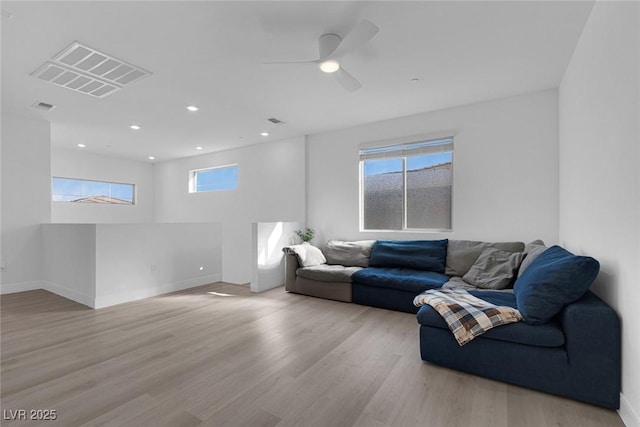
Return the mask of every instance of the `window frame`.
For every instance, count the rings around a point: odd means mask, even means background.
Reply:
[[[51,203],[73,203],[75,204],[79,202],[68,200],[53,200],[54,194],[53,189],[54,179],[61,179],[77,181],[91,182],[103,184],[127,185],[132,187],[132,199],[131,203],[92,203],[108,206],[108,205],[127,206],[133,206],[137,205],[138,196],[137,193],[138,189],[136,184],[132,183],[112,181],[108,181],[93,179],[78,178],[74,178],[62,176],[55,176],[51,175]],[[94,197],[93,196],[82,196],[85,197]]]
[[[224,165],[194,169],[189,171],[188,190],[189,194],[197,194],[217,192],[232,191],[236,191],[239,186],[239,176],[236,176],[236,184],[235,188],[223,189],[216,189],[200,191],[197,190],[197,174],[200,172],[222,169],[235,168],[237,173],[239,172],[239,167],[238,163],[233,163]]]
[[[364,202],[364,188],[365,184],[364,175],[364,163],[368,160],[374,160],[374,158],[367,159],[363,159],[361,153],[359,157],[359,232],[395,233],[451,233],[454,229],[454,218],[453,214],[454,208],[454,146],[455,132],[446,132],[446,133],[424,136],[421,135],[367,143],[359,145],[359,151],[373,148],[398,147],[398,152],[402,151],[400,147],[414,143],[422,143],[441,140],[450,140],[451,150],[441,151],[441,153],[451,153],[451,191],[450,228],[413,228],[407,227],[407,217],[408,213],[407,204],[407,157],[415,157],[423,155],[436,154],[438,152],[430,153],[417,153],[413,155],[402,154],[377,157],[380,159],[402,159],[403,187],[402,220],[402,229],[369,229],[365,228],[364,219],[365,215]]]

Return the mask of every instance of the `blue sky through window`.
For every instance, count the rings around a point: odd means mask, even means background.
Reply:
[[[402,172],[402,158],[390,158],[388,159],[382,159],[368,160],[364,162],[364,172],[365,176],[381,174],[393,172]],[[407,157],[407,170],[409,171],[421,169],[427,167],[445,163],[450,163],[452,160],[452,152],[447,152],[445,153],[427,154],[427,155]]]
[[[67,201],[71,202],[94,197],[104,197],[126,202],[129,204],[134,204],[134,185],[76,179],[54,177],[52,180],[52,201]]]
[[[368,176],[381,174],[395,172],[402,172],[402,158],[393,158],[391,159],[380,159],[368,160],[364,162],[364,172],[365,176]]]
[[[226,190],[233,190],[237,189],[238,183],[238,165],[231,165],[233,166],[228,166],[198,171],[195,172],[195,176],[196,184],[195,191],[200,192]]]
[[[452,155],[451,151],[446,153],[438,153],[419,156],[407,157],[407,170],[409,171],[416,170],[445,163],[450,163],[452,160]]]

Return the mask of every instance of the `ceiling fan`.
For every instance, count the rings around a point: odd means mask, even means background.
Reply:
[[[354,91],[362,87],[361,83],[341,66],[341,60],[344,55],[359,48],[367,43],[377,33],[379,29],[376,25],[365,19],[361,21],[343,38],[335,34],[323,34],[318,41],[319,55],[318,59],[306,61],[291,61],[269,62],[264,64],[319,64],[319,69],[326,73],[330,73],[335,77],[339,84],[349,91]]]

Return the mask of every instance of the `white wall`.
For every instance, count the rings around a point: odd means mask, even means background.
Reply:
[[[50,222],[50,127],[48,122],[20,118],[2,114],[2,168],[1,172],[2,220],[1,231],[2,259],[1,263],[4,267],[2,274],[2,293],[41,288],[42,273],[42,232],[40,224]]]
[[[217,223],[204,223],[200,224],[96,224],[96,289],[95,308],[100,308],[116,304],[215,282],[221,281],[221,226]]]
[[[62,296],[90,307],[94,307],[96,276],[96,226],[89,224],[43,224],[42,228],[43,238],[43,288]]]
[[[136,184],[136,195],[135,206],[60,202],[51,202],[52,223],[136,223],[153,221],[153,165],[149,163],[115,158],[83,152],[82,150],[54,149],[51,154],[51,176],[133,184]]]
[[[408,238],[433,239],[437,238],[529,241],[540,237],[548,243],[556,242],[558,237],[558,147],[558,123],[557,90],[543,92],[378,122],[334,132],[307,136],[308,167],[307,172],[307,223],[317,231],[317,244],[330,239]],[[359,232],[359,187],[358,146],[362,143],[411,135],[440,133],[446,131],[455,131],[454,148],[453,231],[448,233]]]
[[[2,140],[4,138],[0,134],[0,238],[2,237],[2,190],[1,186],[2,180]],[[5,267],[2,255],[2,245],[0,240],[0,295],[2,292],[2,285],[3,281],[2,278],[3,272]],[[2,125],[0,120],[0,133]],[[4,120],[4,117],[1,119]]]
[[[205,155],[155,164],[155,216],[157,222],[222,222],[222,277],[225,282],[244,284],[252,280],[252,253],[251,224],[255,222],[304,221],[305,213],[305,146],[303,137],[271,142]],[[238,189],[234,191],[223,191],[189,194],[188,189],[189,170],[192,170],[238,163]]]
[[[252,292],[260,292],[280,286],[284,285],[285,277],[283,247],[295,244],[299,244],[300,240],[295,233],[295,230],[299,230],[304,227],[301,223],[293,222],[274,222],[262,223],[252,223],[252,250],[253,270],[250,288]]]
[[[640,124],[639,45],[640,5],[635,2],[596,2],[560,87],[559,105],[560,115],[560,242],[572,251],[596,257],[601,262],[601,271],[593,289],[617,310],[622,320],[622,360],[623,366],[621,415],[627,426],[640,426],[640,173]]]
[[[99,308],[215,282],[221,281],[221,225],[214,223],[196,224],[43,224],[44,255],[42,288],[93,308]]]

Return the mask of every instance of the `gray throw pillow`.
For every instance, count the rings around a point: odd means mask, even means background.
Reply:
[[[522,274],[537,257],[544,252],[547,248],[542,240],[537,239],[531,242],[526,245],[524,251],[524,258],[520,266],[517,277],[519,278]]]
[[[509,287],[517,273],[524,255],[522,252],[510,252],[494,248],[485,248],[469,270],[463,277],[464,281],[479,288],[499,290]]]
[[[375,240],[355,241],[351,241],[329,240],[324,249],[324,253],[328,264],[341,265],[349,267],[368,267],[371,253]]]
[[[445,274],[449,276],[457,276],[462,277],[467,273],[484,249],[489,248],[494,248],[510,252],[522,252],[525,246],[523,242],[498,242],[492,243],[476,241],[460,240],[450,240],[448,241],[447,252]]]

